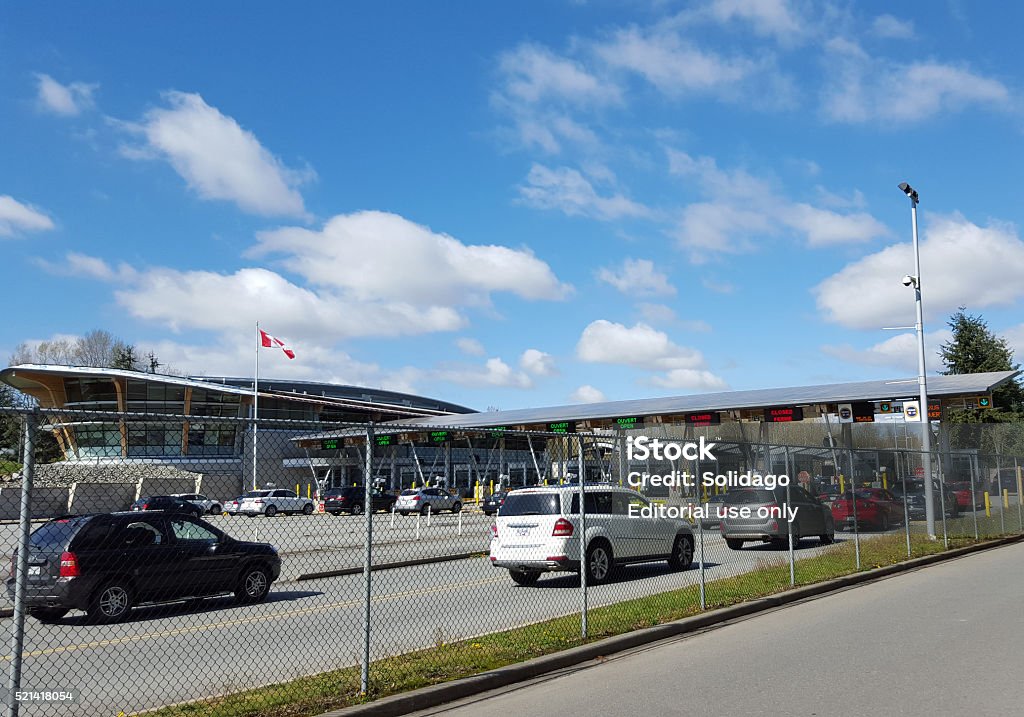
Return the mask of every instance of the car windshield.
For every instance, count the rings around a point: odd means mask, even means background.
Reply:
[[[400,495],[405,496],[415,495],[419,493],[419,490],[413,489],[406,489],[402,491]]]
[[[267,490],[263,490],[261,491],[252,491],[244,495],[243,498],[248,498],[265,497],[270,495],[271,491]]]
[[[510,493],[505,499],[499,510],[499,517],[530,515],[551,515],[559,513],[560,503],[558,494],[552,493]]]

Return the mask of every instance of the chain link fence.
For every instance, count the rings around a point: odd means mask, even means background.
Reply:
[[[18,424],[0,485],[0,558],[11,567],[0,615],[9,627],[5,702],[9,715],[262,714],[297,701],[309,715],[349,700],[465,675],[608,635],[985,538],[1022,533],[1021,458],[958,445],[932,454],[936,538],[930,539],[924,517],[925,476],[919,444],[905,427],[720,425],[705,428],[670,424],[580,432],[546,432],[296,421],[50,410],[5,411],[0,419]],[[189,712],[174,706],[202,701],[206,712]],[[751,489],[737,490],[737,481],[760,479]]]

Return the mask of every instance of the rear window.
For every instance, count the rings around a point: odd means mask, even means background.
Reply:
[[[738,490],[727,493],[726,504],[735,505],[769,503],[777,501],[775,495],[770,490]]]
[[[419,491],[415,489],[407,489],[402,491],[400,495],[405,496],[418,495]]]
[[[560,502],[559,495],[554,493],[526,493],[522,494],[510,493],[505,499],[499,510],[498,515],[504,517],[530,515],[547,515],[560,514]]]
[[[44,548],[64,547],[88,519],[84,517],[61,519],[45,523],[34,531],[30,537],[30,544],[35,547]]]

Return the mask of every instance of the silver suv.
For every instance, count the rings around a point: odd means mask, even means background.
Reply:
[[[550,486],[514,490],[507,495],[497,514],[490,546],[490,561],[493,566],[508,569],[512,580],[521,585],[533,585],[544,572],[580,571],[579,486]],[[586,518],[585,559],[587,582],[596,584],[608,580],[616,566],[665,559],[673,570],[685,570],[693,563],[694,538],[690,524],[682,519],[640,517],[641,510],[652,506],[642,494],[627,488],[607,485],[585,485],[584,489]]]
[[[458,497],[440,488],[435,487],[431,488],[407,489],[401,492],[393,508],[403,516],[413,512],[425,515],[430,512],[435,514],[443,510],[449,510],[453,513],[459,513],[463,505]]]

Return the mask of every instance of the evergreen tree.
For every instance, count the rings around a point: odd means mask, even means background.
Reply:
[[[966,313],[964,306],[952,315],[948,323],[953,333],[952,339],[941,346],[940,353],[946,369],[943,373],[947,375],[1016,370],[1020,367],[1014,362],[1013,353],[1005,338],[996,336],[981,317]],[[950,418],[956,423],[974,423],[1015,422],[1024,421],[1024,388],[1014,379],[993,391],[993,408],[956,411]]]

